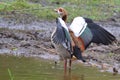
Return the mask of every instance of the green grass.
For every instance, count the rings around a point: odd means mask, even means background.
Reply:
[[[2,4],[4,3],[1,3],[0,8],[0,12],[8,12],[16,10],[16,11],[20,10],[22,10],[18,12],[21,14],[21,13],[25,13],[32,14],[34,16],[38,17],[39,19],[43,19],[52,20],[56,18],[54,17],[58,17],[57,16],[53,10],[53,8],[64,7],[69,13],[68,21],[71,21],[74,17],[78,16],[82,16],[91,18],[95,20],[105,20],[112,17],[114,14],[115,13],[120,13],[120,0],[58,0],[60,1],[52,0],[45,0],[47,4],[43,7],[41,3],[41,0],[40,1],[38,0],[40,2],[39,4],[33,3],[28,2],[33,0],[16,0],[12,2],[7,1],[9,2]],[[39,9],[37,10],[32,10],[34,9]],[[4,0],[6,1],[8,0]]]
[[[3,2],[1,6],[0,4],[0,11],[3,15],[7,15],[7,13],[13,13],[14,12],[16,14],[29,14],[36,17],[40,19],[45,19],[50,20],[56,17],[55,13],[52,11],[54,10],[47,7],[43,7],[39,4],[36,4],[30,3],[24,0],[23,1],[19,0],[15,0],[17,1],[14,1],[10,3],[9,3],[4,4]]]
[[[70,20],[77,16],[82,16],[91,18],[95,20],[104,20],[113,16],[114,12],[120,12],[120,7],[119,9],[120,5],[120,1],[118,0],[108,0],[110,1],[106,0],[71,0],[71,3],[70,0],[64,0],[66,1],[62,0],[61,0],[62,2],[66,3],[70,2],[68,3],[70,4],[64,7],[68,10],[66,11],[69,11],[69,18]]]

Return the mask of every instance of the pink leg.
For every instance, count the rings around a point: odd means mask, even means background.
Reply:
[[[64,64],[64,72],[66,75],[67,67],[67,59],[65,59]]]
[[[69,63],[69,73],[71,73],[71,66],[72,62],[70,58]]]

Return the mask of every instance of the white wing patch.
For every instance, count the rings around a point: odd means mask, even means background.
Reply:
[[[78,37],[82,34],[85,29],[87,25],[87,24],[84,19],[83,17],[78,17],[74,18],[74,19],[69,28],[73,31],[76,37]]]
[[[60,22],[64,28],[68,31],[68,28],[64,21],[60,18],[57,18],[61,21]]]

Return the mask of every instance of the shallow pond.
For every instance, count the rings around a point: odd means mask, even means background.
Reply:
[[[55,68],[54,61],[50,60],[45,60],[37,58],[25,57],[19,57],[4,55],[0,55],[0,80],[120,80],[120,75],[114,75],[110,73],[105,73],[99,72],[96,68],[86,67],[79,64],[75,62],[73,62],[72,67],[72,69],[71,74],[64,75],[63,62],[60,62]]]

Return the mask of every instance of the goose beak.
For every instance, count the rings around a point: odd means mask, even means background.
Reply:
[[[57,9],[54,9],[55,12],[57,12]]]

